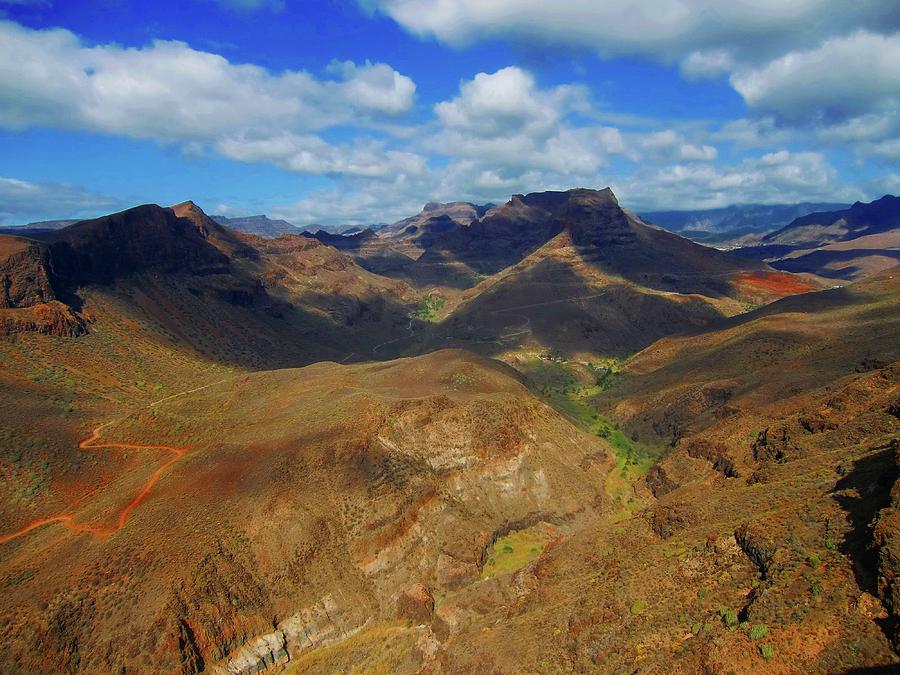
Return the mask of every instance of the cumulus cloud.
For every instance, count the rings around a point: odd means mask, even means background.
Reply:
[[[7,177],[0,177],[0,225],[19,225],[37,218],[57,218],[88,217],[121,205],[118,200],[91,192],[72,185],[48,182],[34,182]]]
[[[525,174],[551,181],[554,174],[571,175],[592,172],[607,163],[610,156],[625,152],[625,141],[617,128],[598,125],[575,125],[570,117],[590,110],[589,94],[584,87],[564,84],[541,89],[530,73],[518,67],[507,67],[492,73],[480,73],[460,84],[459,94],[451,100],[436,103],[435,110],[439,129],[422,140],[423,146],[435,153],[453,158],[450,168],[456,177],[464,174],[481,186],[493,185],[497,190],[520,183]]]
[[[830,39],[813,49],[789,53],[759,68],[738,70],[731,77],[732,84],[752,108],[794,121],[816,118],[826,121],[841,121],[880,110],[896,110],[900,104],[900,34],[889,36],[860,31],[848,36]]]
[[[783,150],[745,159],[735,164],[677,164],[638,173],[627,179],[614,184],[620,199],[631,206],[644,210],[663,208],[701,209],[722,207],[736,203],[793,203],[812,200],[832,201],[847,200],[852,201],[862,196],[859,191],[839,184],[837,172],[824,155],[814,152],[792,152]]]
[[[547,90],[539,90],[532,75],[523,69],[512,66],[490,73],[479,73],[470,81],[461,83],[459,96],[449,101],[438,103],[435,108],[437,115],[446,127],[481,136],[491,136],[501,133],[516,133],[524,131],[538,133],[551,129],[560,119],[573,110],[587,108],[585,88],[569,85],[558,86]]]
[[[690,79],[726,76],[757,117],[773,116],[779,125],[831,127],[850,118],[900,108],[900,4],[895,0],[866,0],[860,3],[843,0],[747,0],[723,3],[719,0],[559,0],[550,4],[542,0],[359,0],[363,6],[391,17],[410,32],[458,46],[494,38],[593,51],[603,57],[632,56],[679,64],[682,75]],[[900,135],[893,125],[884,138]]]
[[[414,105],[415,83],[383,63],[341,63],[328,70],[335,79],[319,79],[305,71],[271,72],[256,65],[232,63],[220,55],[196,50],[182,42],[156,41],[140,50],[113,45],[85,46],[75,34],[63,29],[35,31],[10,22],[0,22],[0,127],[17,130],[35,126],[74,129],[168,142],[220,144],[236,135],[253,134],[258,140],[275,129],[301,133],[343,124],[370,125],[406,112]]]
[[[659,132],[654,132],[635,136],[634,140],[637,147],[652,155],[657,159],[671,159],[683,161],[708,161],[716,159],[718,152],[716,148],[710,145],[690,143],[683,135],[672,130],[664,130]]]
[[[723,3],[719,0],[559,0],[550,3],[542,0],[359,0],[363,6],[386,14],[414,34],[433,37],[451,44],[467,44],[484,38],[497,37],[588,48],[604,55],[637,55],[667,60],[680,59],[693,52],[720,49],[735,50],[745,54],[770,53],[804,43],[813,36],[829,36],[850,27],[900,27],[900,8],[894,0],[871,0],[855,3],[844,0],[747,0]]]
[[[261,162],[270,163],[291,171],[310,174],[364,176],[372,178],[388,177],[400,172],[416,172],[425,170],[425,160],[417,154],[386,149],[383,142],[362,139],[350,145],[332,145],[316,135],[299,135],[286,132],[257,138],[242,136],[228,136],[216,142],[215,147],[218,152],[228,158],[246,162]]]
[[[681,61],[680,65],[682,74],[692,79],[703,77],[714,77],[730,73],[735,66],[735,59],[733,55],[728,49],[719,48],[715,49],[696,51],[691,53]]]

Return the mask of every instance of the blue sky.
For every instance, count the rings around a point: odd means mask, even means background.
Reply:
[[[39,219],[90,216],[144,202],[168,204],[191,198],[209,212],[234,215],[264,212],[302,225],[394,221],[431,200],[505,201],[513,192],[612,185],[623,204],[637,210],[718,207],[731,203],[866,200],[900,189],[900,5],[893,0],[794,0],[747,0],[733,4],[712,0],[357,0],[0,0],[0,224],[15,224]]]

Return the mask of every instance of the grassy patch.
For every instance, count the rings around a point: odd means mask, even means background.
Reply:
[[[539,557],[547,543],[553,540],[557,533],[551,526],[544,524],[539,524],[533,527],[513,532],[497,540],[488,552],[487,559],[482,570],[482,578],[488,578],[501,574],[517,571]]]
[[[571,362],[558,354],[546,352],[538,356],[530,356],[518,361],[517,367],[526,377],[532,388],[549,400],[556,408],[567,415],[591,433],[606,440],[615,452],[619,471],[622,478],[629,480],[643,476],[661,455],[661,449],[641,443],[637,435],[629,435],[614,421],[598,413],[589,403],[590,399],[613,385],[620,378],[621,362],[613,358],[583,363]]]
[[[444,306],[446,301],[443,297],[436,295],[430,295],[421,298],[416,308],[412,314],[414,317],[427,322],[437,322],[439,313]]]

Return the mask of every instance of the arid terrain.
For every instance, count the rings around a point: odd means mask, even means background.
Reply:
[[[609,188],[514,195],[505,205],[435,204],[391,226],[344,235],[285,231],[273,237],[238,231],[207,216],[198,204],[144,205],[104,217],[0,238],[0,671],[90,673],[658,673],[835,673],[900,669],[900,270],[895,264],[898,223],[881,219],[876,226],[859,203],[836,219],[813,213],[768,238],[779,256],[718,251],[651,225],[622,207]],[[792,267],[820,253],[854,251],[850,264]]]

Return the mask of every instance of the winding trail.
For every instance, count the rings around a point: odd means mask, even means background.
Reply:
[[[141,489],[120,512],[115,525],[107,527],[99,527],[76,523],[74,514],[68,513],[32,521],[22,528],[14,532],[0,536],[0,544],[8,542],[46,525],[57,523],[74,532],[87,533],[102,539],[106,538],[124,527],[131,513],[146,498],[165,471],[181,458],[188,449],[162,445],[140,445],[114,442],[98,443],[103,429],[113,423],[109,422],[96,428],[89,437],[81,441],[77,446],[82,449],[159,450],[163,450],[172,454],[171,458],[156,469]]]

